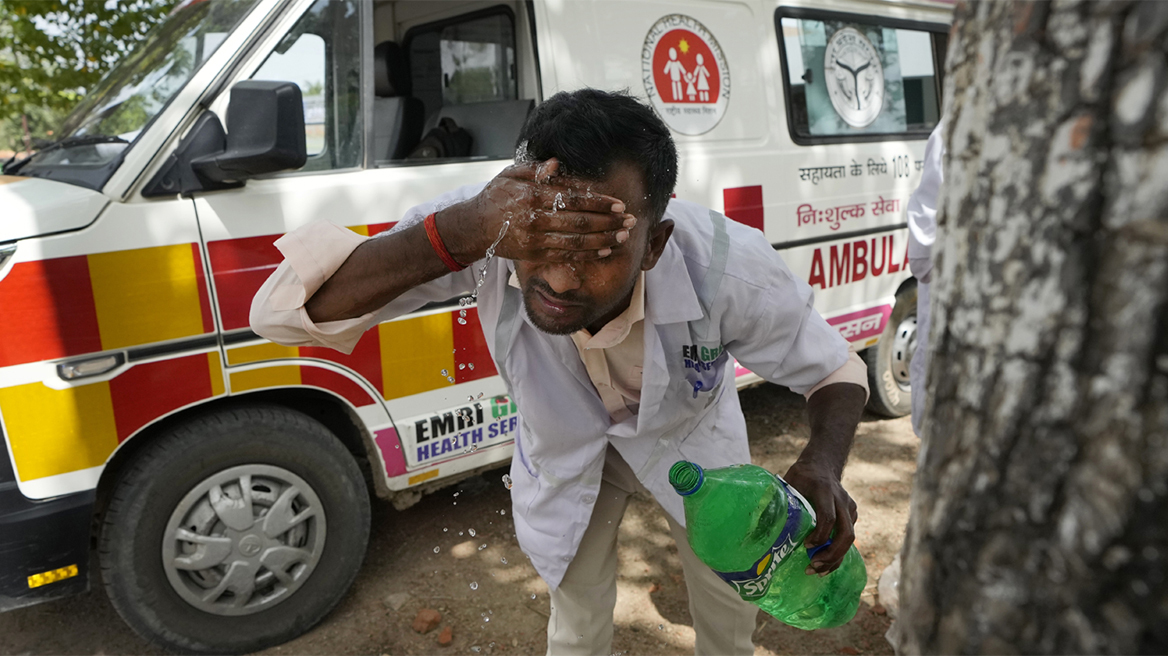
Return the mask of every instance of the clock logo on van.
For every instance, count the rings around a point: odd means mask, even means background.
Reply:
[[[854,28],[848,27],[836,31],[827,42],[824,59],[825,82],[831,102],[836,111],[847,124],[859,128],[868,126],[877,118],[883,106],[884,96],[884,75],[879,54],[871,42],[859,31]]]
[[[713,35],[696,19],[682,14],[673,14],[660,18],[650,29],[643,44],[642,57],[643,82],[648,96],[659,115],[672,130],[684,135],[700,135],[713,129],[724,115],[730,94],[730,76],[725,57]]]

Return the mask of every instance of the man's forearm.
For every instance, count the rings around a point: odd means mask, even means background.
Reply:
[[[808,401],[808,413],[811,436],[808,443],[800,455],[798,463],[826,468],[839,480],[852,445],[856,428],[862,415],[867,396],[863,386],[847,383],[839,383],[826,386],[815,392]]]
[[[344,263],[304,305],[309,318],[318,323],[358,317],[383,307],[408,290],[447,274],[449,270],[432,247],[423,224],[420,222],[400,231],[367,241],[358,246]],[[460,206],[456,205],[438,214],[439,230],[445,242],[460,244],[454,256],[464,262],[478,260],[482,253],[475,254],[472,241],[462,234],[450,215],[459,211]]]

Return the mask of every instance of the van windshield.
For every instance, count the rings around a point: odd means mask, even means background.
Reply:
[[[143,42],[88,93],[63,123],[58,141],[40,150],[21,166],[24,174],[55,177],[97,188],[111,175],[121,154],[165,107],[259,0],[186,0],[178,5],[165,20],[149,33]],[[45,169],[59,169],[63,167],[74,169],[69,175],[53,175]],[[79,168],[99,175],[100,181],[92,180]],[[15,167],[10,164],[7,173]]]

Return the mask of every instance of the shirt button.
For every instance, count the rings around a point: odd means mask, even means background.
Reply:
[[[586,504],[590,504],[594,502],[595,500],[595,496],[589,494],[589,495],[584,495],[583,500]]]

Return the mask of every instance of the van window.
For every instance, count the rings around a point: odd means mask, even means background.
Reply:
[[[508,9],[497,8],[417,28],[408,35],[408,49],[414,95],[424,102],[426,115],[431,116],[445,105],[511,100],[518,98],[514,18]]]
[[[944,26],[857,15],[780,7],[776,14],[790,133],[797,144],[879,140],[927,136],[940,118],[940,71],[943,66],[934,53],[945,53],[936,40],[945,40]]]
[[[308,161],[302,170],[314,171],[356,167],[362,163],[363,135],[360,106],[360,14],[357,0],[317,0],[279,43],[255,74],[252,79],[295,82],[300,88],[304,107]]]

